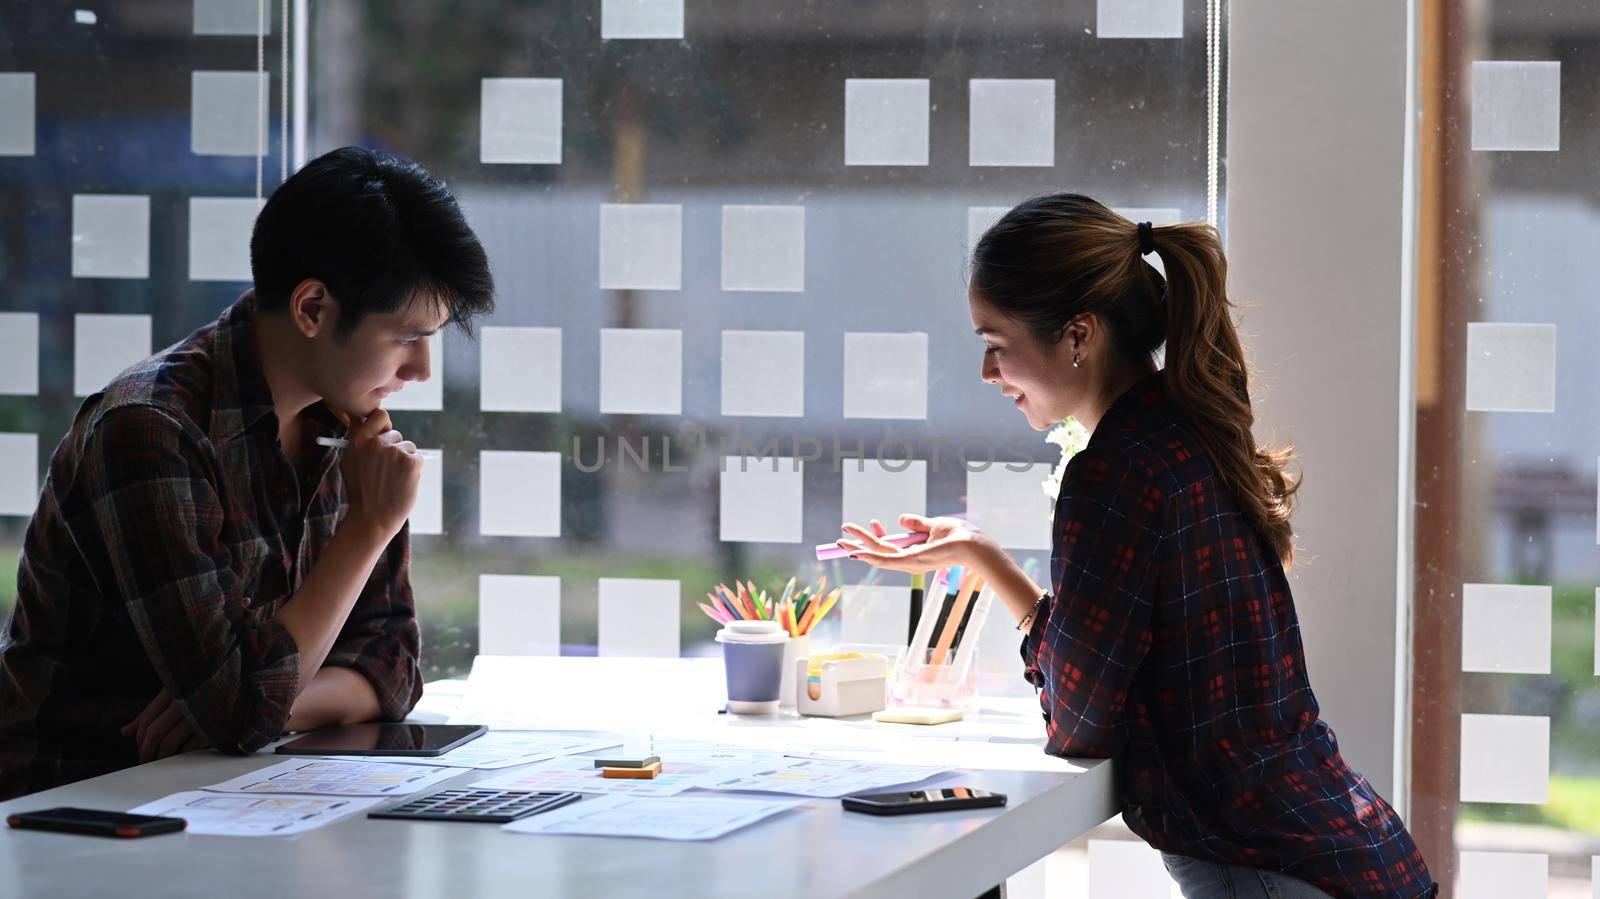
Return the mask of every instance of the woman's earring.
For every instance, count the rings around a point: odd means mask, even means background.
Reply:
[[[1073,367],[1076,368],[1080,367],[1080,355],[1075,353],[1072,362]]]

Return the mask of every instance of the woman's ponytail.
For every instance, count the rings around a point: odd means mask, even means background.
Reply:
[[[1299,481],[1284,473],[1293,449],[1257,447],[1254,437],[1247,366],[1226,295],[1226,262],[1216,230],[1208,225],[1188,223],[1154,229],[1153,243],[1167,273],[1165,385],[1175,407],[1184,415],[1222,481],[1256,530],[1287,567],[1293,562],[1291,517]]]

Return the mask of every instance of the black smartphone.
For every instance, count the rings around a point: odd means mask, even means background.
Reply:
[[[847,810],[877,815],[902,815],[964,809],[998,807],[1005,806],[1007,797],[1003,794],[969,787],[952,787],[940,789],[851,795],[842,797],[842,806]]]
[[[121,812],[65,807],[11,814],[7,820],[10,827],[125,838],[134,838],[185,830],[186,821],[181,818],[132,814]]]

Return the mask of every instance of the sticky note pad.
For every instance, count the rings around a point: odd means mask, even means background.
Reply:
[[[653,779],[659,775],[662,769],[661,761],[657,761],[640,767],[601,767],[602,778],[619,779]]]
[[[269,74],[252,71],[197,71],[192,72],[191,151],[197,155],[251,156],[262,155],[267,142],[265,130]]]
[[[656,755],[647,755],[632,757],[618,756],[594,758],[594,768],[643,768],[661,761],[660,757]]]
[[[562,161],[562,80],[553,78],[485,78],[481,80],[480,161],[484,163],[558,164]]]
[[[1531,412],[1551,412],[1555,411],[1557,331],[1555,324],[1531,323],[1496,323],[1477,322],[1468,324],[1466,406],[1469,411]]]
[[[923,420],[927,418],[928,370],[928,338],[926,333],[848,333],[844,335],[843,413],[845,418],[866,418]]]
[[[967,251],[971,252],[987,230],[1000,220],[1011,207],[1001,206],[986,206],[984,207],[969,207],[967,211]]]
[[[562,404],[562,331],[558,328],[508,327],[483,327],[480,337],[480,406],[483,411],[527,412],[560,412]]]
[[[1019,471],[1020,464],[997,461],[985,466],[985,459],[970,459],[967,477],[968,508],[971,519],[1009,550],[1050,550],[1050,511],[1053,503],[1040,487],[1053,468],[1050,463],[1033,463]]]
[[[0,72],[0,156],[33,156],[36,150],[36,74],[31,72]]]
[[[797,292],[805,290],[805,208],[801,206],[755,205],[724,205],[722,209],[721,289],[778,292]]]
[[[418,496],[409,518],[410,535],[437,535],[443,533],[442,485],[445,456],[442,449],[422,449],[421,452],[428,454],[424,460],[418,491]]]
[[[1460,799],[1464,802],[1542,804],[1548,801],[1550,718],[1541,716],[1462,714],[1461,719],[1461,766]]]
[[[1462,604],[1463,671],[1549,674],[1551,669],[1552,623],[1552,587],[1503,584],[1465,584]]]
[[[152,340],[152,320],[150,315],[78,314],[74,316],[74,396],[87,396],[98,391],[121,372],[150,355]]]
[[[1473,61],[1471,69],[1471,145],[1474,150],[1553,151],[1560,149],[1560,63],[1556,61]]]
[[[0,516],[31,516],[35,511],[39,493],[38,436],[33,433],[0,433]]]
[[[869,585],[846,585],[839,601],[841,625],[841,642],[849,644],[905,644],[907,640],[907,629],[910,600],[909,587],[873,584]]]
[[[926,166],[929,158],[929,81],[925,79],[847,79],[845,87],[845,165],[903,165]]]
[[[559,452],[481,451],[480,456],[479,533],[486,536],[531,536],[552,537],[560,535],[562,457]]]
[[[272,34],[275,26],[274,6],[284,0],[267,0],[265,20],[263,24],[258,8],[258,0],[193,0],[193,34],[207,36]]]
[[[37,395],[39,391],[39,317],[37,313],[14,312],[0,314],[0,395]]]
[[[1183,0],[1096,0],[1096,36],[1103,39],[1119,38],[1173,39],[1183,37]]]
[[[1160,852],[1141,840],[1087,840],[1088,859],[1089,899],[1130,899],[1135,896],[1165,899],[1174,894],[1172,881],[1161,858]]]
[[[682,39],[684,35],[684,0],[601,0],[601,36],[603,40],[624,39]]]
[[[721,412],[725,416],[800,417],[804,415],[804,331],[723,331],[721,337]]]
[[[598,654],[603,657],[677,657],[680,651],[679,642],[680,613],[682,599],[680,582],[676,580],[621,578],[599,578],[598,583]]]
[[[83,278],[145,278],[149,277],[150,205],[148,195],[115,195],[77,194],[72,197],[72,276]]]
[[[969,83],[969,164],[975,166],[1024,166],[1047,167],[1055,164],[1055,81],[1051,79],[971,79]]]
[[[559,577],[542,576],[481,574],[479,578],[479,653],[489,655],[556,656],[560,654],[560,601],[561,581]]]
[[[1543,853],[1460,851],[1456,899],[1506,899],[1510,897],[1545,897],[1549,895],[1548,867],[1550,857]]]
[[[600,412],[607,414],[648,414],[679,415],[682,409],[682,332],[674,329],[601,329],[601,371]]]
[[[442,392],[445,370],[443,331],[437,331],[426,339],[428,344],[429,376],[426,380],[405,382],[402,388],[384,399],[381,406],[390,411],[442,411]]]
[[[601,289],[681,290],[682,226],[681,206],[665,204],[602,204],[600,208],[599,266]]]
[[[800,543],[802,531],[804,461],[791,457],[760,457],[730,456],[724,458],[719,480],[720,539],[729,542],[759,542]]]
[[[193,281],[214,281],[251,282],[250,242],[255,220],[263,203],[252,197],[191,197],[189,203],[189,278]]]
[[[904,513],[925,514],[927,506],[927,462],[920,460],[891,460],[865,459],[841,461],[842,475],[842,520],[866,526],[874,518],[879,519],[890,532],[897,533],[905,530],[898,525],[898,516]]]

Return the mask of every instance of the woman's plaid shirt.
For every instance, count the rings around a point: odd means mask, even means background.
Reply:
[[[1028,679],[1040,690],[1052,755],[1115,758],[1125,822],[1157,849],[1216,862],[1282,870],[1336,896],[1430,896],[1435,889],[1421,855],[1397,814],[1363,776],[1346,765],[1310,688],[1293,600],[1280,560],[1247,523],[1166,395],[1162,372],[1144,379],[1115,402],[1065,472],[1053,524],[1052,598],[1022,642]]]

